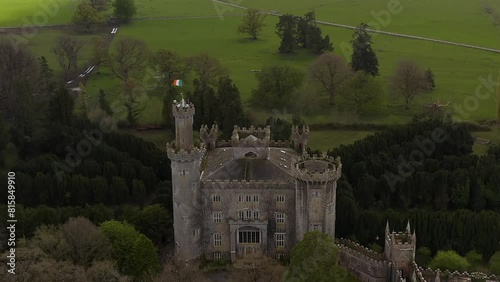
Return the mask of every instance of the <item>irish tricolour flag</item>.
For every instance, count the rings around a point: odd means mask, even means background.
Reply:
[[[174,80],[173,85],[176,86],[182,87],[183,85],[183,81],[181,80]]]

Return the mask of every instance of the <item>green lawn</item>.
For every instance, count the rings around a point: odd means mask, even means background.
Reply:
[[[477,132],[473,133],[473,135],[479,138],[490,140],[491,140],[491,144],[496,144],[500,145],[500,130],[496,128],[495,128],[490,132]],[[475,154],[479,155],[483,155],[487,152],[488,146],[489,145],[475,144],[473,146],[473,150]]]
[[[0,10],[0,26],[14,27],[23,26],[35,26],[59,24],[65,24],[69,22],[79,1],[69,0],[6,0],[0,0],[0,6],[2,7]]]
[[[372,135],[376,131],[369,131],[347,130],[332,130],[316,131],[312,130],[310,133],[310,138],[308,144],[309,147],[314,150],[326,151],[340,146],[341,145],[347,145],[352,144],[356,141],[364,138],[369,135]]]

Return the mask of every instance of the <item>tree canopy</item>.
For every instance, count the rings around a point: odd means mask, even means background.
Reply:
[[[343,281],[347,276],[347,272],[344,268],[340,266],[340,251],[335,245],[333,239],[330,235],[317,231],[310,231],[304,235],[304,237],[293,249],[290,256],[290,264],[285,275],[285,281]]]
[[[238,32],[247,34],[255,40],[259,34],[265,26],[264,21],[267,17],[267,13],[258,9],[252,8],[246,9],[245,15],[242,20],[242,23],[238,27]]]
[[[351,43],[353,48],[353,52],[351,56],[351,67],[354,71],[358,71],[362,70],[368,73],[373,76],[379,75],[379,66],[378,59],[376,55],[371,46],[372,42],[371,37],[366,30],[368,28],[368,24],[363,23],[356,27]]]
[[[117,20],[123,23],[128,23],[133,17],[136,13],[137,11],[136,7],[135,2],[134,0],[115,0],[113,3],[114,10],[113,13]]]
[[[438,269],[443,270],[447,269],[451,271],[466,271],[470,268],[470,264],[467,259],[461,256],[453,251],[438,251],[436,255],[429,264],[429,267],[433,269]]]

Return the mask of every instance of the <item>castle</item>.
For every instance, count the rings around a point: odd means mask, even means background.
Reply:
[[[319,230],[335,238],[336,196],[337,181],[341,176],[342,165],[339,158],[334,159],[323,154],[310,156],[306,152],[309,135],[309,128],[293,126],[290,141],[270,140],[271,128],[241,128],[235,126],[230,140],[218,140],[218,128],[214,125],[209,129],[205,124],[200,130],[200,140],[194,140],[193,129],[194,105],[183,100],[173,102],[172,109],[175,120],[175,141],[166,145],[168,156],[171,160],[175,248],[176,257],[187,262],[205,255],[210,259],[235,261],[253,259],[266,255],[278,258],[288,256],[292,248],[309,230]],[[341,251],[340,262],[352,275],[363,281],[377,282],[388,281],[471,281],[472,276],[466,273],[454,273],[426,270],[415,265],[416,235],[408,223],[405,232],[391,232],[388,222],[385,231],[384,254],[379,254],[348,240],[339,239],[335,241]]]

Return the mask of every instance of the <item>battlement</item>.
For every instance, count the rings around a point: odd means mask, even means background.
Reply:
[[[271,140],[269,143],[269,147],[287,148],[291,148],[292,146],[292,142],[289,140]]]
[[[236,125],[235,124],[233,131],[233,138],[244,138],[250,135],[252,135],[258,138],[265,140],[270,140],[271,130],[270,126],[266,126],[265,128],[259,127],[255,128],[253,125],[248,128],[244,127],[240,127]]]
[[[414,235],[410,234],[407,232],[393,232],[386,235],[386,240],[393,245],[405,247],[403,246],[413,246],[415,242],[414,241]]]
[[[206,148],[202,145],[199,147],[195,147],[191,150],[186,150],[182,149],[178,150],[175,147],[175,142],[171,142],[173,143],[167,143],[167,154],[169,158],[173,161],[182,162],[191,162],[197,160],[201,160],[206,156],[207,152]]]
[[[336,240],[336,243],[345,246],[363,254],[364,255],[376,260],[383,260],[383,255],[372,250],[368,248],[353,241],[347,239],[341,238],[340,238]]]
[[[337,244],[337,246],[341,252],[343,252],[351,255],[371,265],[376,267],[379,266],[387,267],[389,266],[389,262],[385,260],[377,259],[373,258],[362,253],[349,247],[342,244]]]
[[[325,155],[322,156],[314,155],[311,156],[307,155],[300,161],[295,164],[295,177],[306,181],[314,181],[325,182],[338,180],[341,176],[342,165],[339,158],[334,159]]]
[[[241,180],[210,180],[203,182],[203,188],[208,189],[264,189],[268,188],[277,189],[292,189],[295,187],[288,181],[263,180],[251,180],[247,181]]]
[[[439,269],[434,270],[429,268],[423,268],[419,266],[414,262],[412,262],[412,266],[415,272],[416,281],[424,282],[429,281],[434,281],[438,276],[441,281],[446,281],[451,279],[455,280],[456,279],[465,279],[489,281],[499,281],[500,277],[479,272],[471,272],[473,273],[466,272],[452,271],[446,270],[442,271]]]
[[[191,118],[194,116],[195,112],[195,108],[193,104],[191,103],[186,103],[183,98],[180,102],[175,101],[174,99],[172,106],[172,113],[175,118]]]

